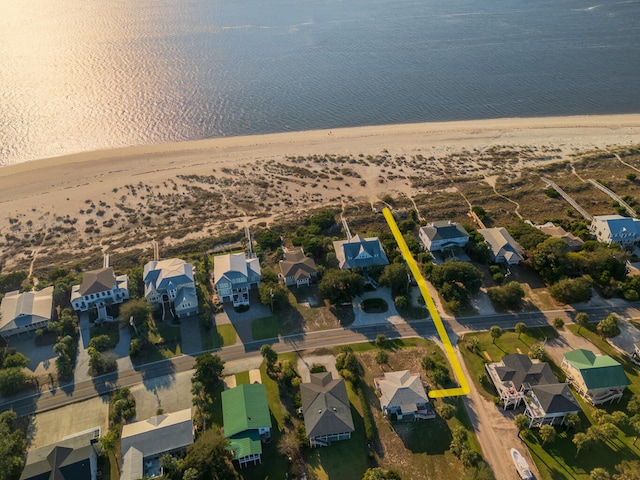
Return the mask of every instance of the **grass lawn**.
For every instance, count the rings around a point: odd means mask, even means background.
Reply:
[[[120,322],[105,322],[101,324],[90,327],[90,339],[100,335],[107,335],[109,338],[109,348],[113,349],[117,344],[119,340],[119,330]]]
[[[351,405],[351,411],[355,430],[351,435],[351,439],[334,443],[328,447],[309,449],[306,456],[310,480],[347,479],[360,479],[367,468],[371,466],[367,457],[365,430],[362,417],[355,405],[359,405],[359,400],[350,385],[347,383],[347,391]]]
[[[240,372],[235,375],[236,377],[236,384],[238,385],[245,384],[249,384],[250,382],[249,372],[247,371],[243,371],[245,372]]]
[[[361,307],[364,312],[369,313],[382,313],[388,311],[389,306],[385,300],[381,298],[370,298],[364,299],[361,303]]]
[[[234,345],[237,341],[237,337],[235,329],[231,324],[216,325],[214,324],[210,332],[202,334],[202,350],[209,350],[226,346]]]
[[[562,427],[556,427],[557,437],[553,443],[543,445],[536,428],[525,439],[543,480],[576,479],[587,480],[592,469],[599,467],[606,468],[611,474],[615,473],[614,466],[626,459],[630,460],[640,458],[640,445],[636,446],[632,445],[635,434],[629,429],[618,430],[618,436],[609,442],[596,444],[576,455],[577,450],[572,441],[575,432],[566,430]],[[484,373],[485,359],[482,352],[486,351],[493,361],[498,361],[504,354],[516,352],[518,347],[524,354],[534,344],[553,334],[555,330],[550,327],[529,330],[518,339],[514,332],[507,332],[494,343],[488,332],[475,334],[480,343],[479,353],[474,354],[464,345],[465,339],[460,340],[460,349],[475,386],[482,395],[489,399],[496,394],[492,385],[482,386],[478,380],[479,373]],[[627,402],[632,393],[640,392],[640,377],[636,368],[610,345],[604,341],[593,331],[583,327],[580,334],[592,342],[596,353],[600,353],[598,349],[616,359],[624,366],[626,375],[632,383],[620,403],[598,407],[610,413],[616,410],[625,411]],[[593,423],[592,415],[596,409],[576,395],[583,411],[581,415],[582,423],[580,431],[586,431]],[[564,375],[551,361],[550,363],[559,381],[564,381]],[[578,330],[578,325],[566,325],[568,329],[576,335]]]
[[[282,319],[277,316],[270,316],[266,317],[260,318],[252,322],[252,335],[254,340],[259,340],[275,338],[283,334]]]
[[[373,378],[382,374],[386,371],[395,371],[405,369],[422,372],[423,378],[433,385],[433,382],[421,367],[421,359],[425,356],[431,357],[438,363],[446,364],[444,354],[438,346],[429,340],[416,338],[388,342],[391,346],[387,350],[389,357],[388,365],[380,366],[375,361],[376,348],[371,342],[352,346],[364,368],[364,389],[376,427],[375,451],[377,464],[386,469],[392,468],[398,470],[402,478],[461,478],[464,473],[463,464],[448,450],[452,437],[451,430],[457,426],[463,426],[468,432],[469,443],[472,448],[479,451],[478,445],[463,403],[458,399],[437,400],[437,402],[449,401],[456,406],[456,416],[446,422],[440,415],[431,420],[421,420],[414,422],[401,422],[384,417],[380,409],[379,399],[373,386]]]
[[[490,401],[498,394],[491,382],[481,384],[479,380],[480,376],[486,373],[485,364],[489,362],[484,352],[488,355],[492,362],[499,361],[504,355],[519,352],[527,355],[532,346],[543,341],[547,338],[555,338],[559,333],[552,327],[538,327],[529,329],[518,338],[518,334],[512,331],[507,331],[493,343],[493,339],[488,332],[481,332],[467,335],[459,340],[459,348],[476,388],[483,397]],[[476,337],[479,342],[478,352],[473,353],[465,346],[470,337]],[[552,369],[557,376],[560,372],[559,368],[551,362]]]

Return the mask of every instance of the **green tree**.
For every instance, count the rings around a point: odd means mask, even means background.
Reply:
[[[515,326],[515,331],[518,335],[518,338],[519,340],[522,333],[526,333],[527,329],[527,328],[526,324],[522,322],[518,322]]]
[[[387,352],[383,350],[380,350],[376,353],[375,360],[377,364],[382,365],[388,364],[389,357]]]
[[[606,469],[599,467],[595,467],[590,473],[589,479],[592,480],[610,480],[611,478],[610,474],[609,473]]]
[[[524,299],[525,293],[521,285],[515,280],[504,285],[495,287],[489,288],[487,292],[490,299],[495,303],[506,309],[512,310],[521,307]]]
[[[589,323],[589,315],[585,312],[580,312],[576,314],[575,321],[579,326],[578,332],[576,333],[580,334],[581,328],[586,327],[584,328],[588,327]]]
[[[614,480],[640,480],[640,460],[623,460],[621,463],[615,466],[615,470],[619,473],[613,476]]]
[[[385,267],[379,279],[380,286],[381,285],[390,287],[392,291],[392,295],[394,298],[398,295],[406,294],[408,290],[408,269],[404,263],[393,263]]]
[[[596,327],[597,331],[603,339],[608,338],[615,337],[621,333],[620,329],[618,325],[618,317],[614,314],[610,314],[604,319],[599,322]]]
[[[361,480],[401,480],[401,476],[396,471],[392,470],[384,470],[378,466],[374,468],[370,468],[366,470]]]
[[[581,450],[585,448],[589,448],[594,442],[593,438],[585,433],[579,432],[573,436],[572,441],[576,447],[576,452],[575,457],[577,458]]]
[[[377,347],[383,349],[387,347],[387,341],[388,343],[386,336],[383,334],[378,334],[376,337],[375,343]]]
[[[531,347],[531,356],[532,358],[537,359],[543,362],[545,362],[549,360],[548,355],[543,345],[539,344],[536,344]]]
[[[259,295],[261,303],[266,306],[273,306],[274,311],[280,308],[288,303],[289,290],[284,285],[277,283],[266,283],[262,282],[259,287]]]
[[[537,247],[549,238],[549,235],[521,220],[507,227],[508,231],[513,237],[525,250],[530,251]]]
[[[278,354],[271,346],[267,344],[263,344],[260,350],[261,354],[265,360],[267,369],[270,372],[278,359]]]
[[[19,429],[15,428],[15,423],[17,416],[13,410],[8,410],[0,414],[0,480],[8,480],[17,479],[20,475],[24,466],[23,457],[25,453],[26,442],[24,433]]]
[[[592,295],[591,283],[587,278],[579,278],[562,279],[549,287],[549,291],[553,298],[565,304],[585,302],[591,299]]]
[[[232,460],[232,454],[227,448],[228,442],[217,427],[213,427],[203,432],[193,444],[189,446],[183,464],[184,471],[192,468],[196,470],[200,473],[200,479],[235,480],[240,478],[233,467]]]
[[[123,325],[129,325],[130,320],[133,316],[134,325],[139,326],[147,323],[152,310],[151,307],[145,298],[140,298],[138,299],[130,300],[124,303],[120,307],[120,320]]]
[[[19,367],[13,367],[0,370],[0,394],[6,397],[11,396],[23,390],[30,384],[35,381],[35,377],[27,374]]]
[[[439,265],[433,266],[428,273],[429,279],[447,303],[450,310],[455,310],[460,307],[468,305],[470,296],[478,292],[482,284],[482,272],[470,263],[452,260]]]
[[[514,421],[515,425],[518,430],[518,436],[520,437],[521,433],[524,431],[529,429],[529,419],[526,415],[522,414],[519,414],[514,417]]]
[[[502,336],[504,332],[503,329],[498,326],[493,325],[495,326],[490,327],[490,328],[489,332],[493,340],[494,345],[495,341]]]
[[[579,429],[581,425],[581,420],[579,415],[574,413],[570,413],[572,414],[568,414],[565,420],[567,427],[573,429],[574,431]]]
[[[540,428],[539,433],[543,443],[541,444],[552,443],[556,440],[556,431],[554,427],[550,425],[545,425]]]
[[[564,319],[560,317],[555,317],[553,320],[553,324],[556,329],[562,329],[564,326]]]
[[[216,385],[220,381],[224,368],[224,363],[218,355],[206,353],[196,357],[195,370],[192,381],[199,382],[203,385],[206,392],[211,397]]]
[[[364,291],[364,277],[348,270],[329,269],[325,273],[322,279],[319,283],[318,288],[321,294],[333,305],[337,305],[351,302],[355,296],[361,295]]]
[[[531,262],[533,267],[547,284],[552,284],[564,278],[570,277],[573,273],[569,259],[569,246],[565,240],[557,238],[548,238],[536,247],[533,253]]]

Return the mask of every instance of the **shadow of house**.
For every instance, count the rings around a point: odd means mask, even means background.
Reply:
[[[344,380],[340,378],[334,380],[330,372],[310,374],[310,382],[301,384],[300,389],[302,405],[301,409],[304,417],[306,432],[311,447],[327,446],[336,441],[351,439],[351,433],[355,430],[349,401]]]
[[[58,442],[32,450],[27,455],[24,469],[19,480],[53,479],[58,480],[71,480],[84,479],[97,480],[97,455],[96,444],[102,430],[98,427],[88,431],[79,433],[65,438]]]
[[[165,454],[174,454],[182,451],[194,442],[194,429],[192,421],[192,409],[186,409],[174,413],[157,415],[146,420],[125,425],[122,430],[121,443],[122,459],[121,480],[134,480],[162,475],[162,470],[160,466],[160,457]]]

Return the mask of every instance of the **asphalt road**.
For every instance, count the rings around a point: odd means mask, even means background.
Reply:
[[[124,370],[97,377],[90,381],[69,384],[50,390],[42,390],[37,393],[13,399],[4,399],[0,405],[0,412],[12,409],[20,416],[46,411],[108,393],[118,388],[136,385],[161,376],[167,376],[193,369],[196,355],[185,355],[141,366],[134,369]],[[268,343],[279,353],[306,350],[374,340],[378,334],[383,334],[390,339],[409,337],[427,337],[436,335],[435,327],[430,319],[399,324],[386,323],[367,326],[318,331],[235,345],[211,351],[217,354],[226,362],[260,355],[259,350],[263,344]],[[543,312],[525,312],[454,318],[443,318],[449,334],[453,335],[452,342],[455,346],[457,336],[468,331],[477,331],[488,330],[491,326],[496,325],[506,328],[512,328],[520,321],[530,327],[547,325],[557,316],[573,318],[574,310],[555,310]],[[619,307],[603,306],[580,310],[590,314],[594,321],[611,313],[615,313],[624,318],[640,317],[640,310],[627,306]]]

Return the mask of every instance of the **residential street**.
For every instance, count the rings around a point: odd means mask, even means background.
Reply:
[[[193,352],[192,355],[185,355],[135,368],[127,367],[125,362],[118,372],[91,379],[89,378],[23,398],[4,400],[0,405],[0,412],[12,408],[21,416],[43,412],[98,396],[124,386],[132,387],[137,385],[149,391],[156,391],[159,379],[164,389],[170,389],[177,380],[177,374],[192,370],[196,356],[203,352]],[[225,362],[234,362],[259,357],[260,346],[269,342],[277,352],[301,351],[344,344],[375,340],[376,336],[382,333],[389,339],[420,336],[433,339],[439,343],[433,323],[429,320],[407,322],[396,320],[392,322],[384,315],[366,316],[356,315],[357,322],[346,328],[312,332],[267,340],[250,341],[214,350]],[[498,478],[511,478],[514,473],[513,463],[509,455],[509,448],[515,447],[528,457],[529,463],[535,470],[535,465],[518,436],[512,418],[512,411],[503,412],[482,398],[472,386],[470,394],[463,399],[468,410],[485,458]],[[562,316],[568,323],[574,314],[574,310],[553,310],[555,311],[483,315],[459,318],[443,317],[454,346],[459,335],[473,331],[486,330],[493,325],[510,328],[520,321],[531,327],[548,325],[555,317]],[[622,319],[640,317],[639,308],[626,306],[598,306],[585,309],[594,321],[614,312]],[[549,345],[553,357],[559,356],[561,347],[574,347],[572,338]],[[81,324],[81,339],[80,351],[86,350],[84,339],[86,326]],[[466,376],[470,377],[459,352],[455,349]],[[83,374],[76,373],[76,378],[82,378]]]

